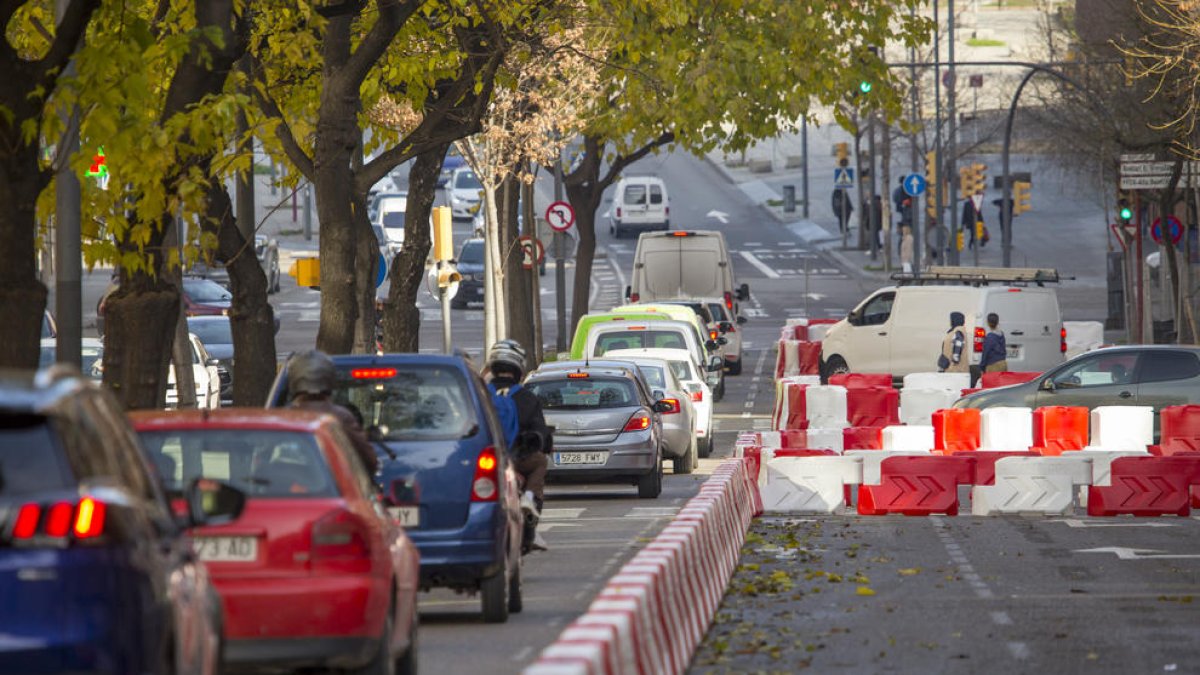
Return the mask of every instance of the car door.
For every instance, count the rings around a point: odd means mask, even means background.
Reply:
[[[1139,405],[1151,405],[1157,411],[1164,407],[1194,403],[1200,400],[1200,357],[1194,352],[1185,350],[1161,349],[1144,351],[1138,364],[1137,379],[1137,401]]]
[[[1036,396],[1036,406],[1084,406],[1091,408],[1108,405],[1132,405],[1137,403],[1137,386],[1134,376],[1137,370],[1139,352],[1132,350],[1118,350],[1084,355],[1065,365],[1044,379]]]
[[[858,372],[889,372],[891,345],[891,315],[896,296],[895,291],[885,291],[877,294],[866,301],[852,313],[849,322],[852,328],[848,336],[847,363],[852,370]]]

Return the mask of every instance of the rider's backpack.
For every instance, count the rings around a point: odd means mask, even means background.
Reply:
[[[488,383],[488,387],[496,413],[505,437],[507,447],[512,449],[515,445],[519,431],[519,415],[516,403],[512,397],[521,389],[521,384],[515,384],[498,390],[493,383]]]

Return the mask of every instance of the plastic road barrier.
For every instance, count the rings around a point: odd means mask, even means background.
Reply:
[[[1160,435],[1159,454],[1170,455],[1186,452],[1200,452],[1200,405],[1183,405],[1165,407],[1160,410]]]
[[[935,411],[932,416],[932,425],[934,432],[933,449],[944,454],[952,454],[958,452],[969,452],[977,450],[980,444],[980,425],[981,415],[978,409],[961,408],[959,409],[952,408]]]
[[[981,374],[980,384],[981,388],[987,389],[1006,386],[1023,383],[1038,377],[1042,373],[1035,371],[1031,372],[1025,371],[1001,371],[999,372],[986,372]]]
[[[850,389],[869,387],[892,387],[893,379],[892,375],[888,374],[856,373],[845,373],[830,376],[828,382],[831,385],[838,385]]]
[[[937,513],[958,515],[958,485],[968,485],[972,482],[973,460],[968,454],[948,456],[896,456],[885,459],[881,465],[881,481],[879,485],[860,485],[857,511],[863,515],[880,515],[897,513],[907,515],[928,515]]]
[[[900,421],[907,425],[930,425],[933,413],[940,409],[950,408],[959,397],[959,392],[944,389],[930,388],[911,388],[906,386],[900,393]]]
[[[857,458],[830,454],[825,455],[795,456],[777,456],[766,465],[766,483],[762,489],[763,508],[765,512],[809,513],[830,514],[845,507],[846,485],[861,483],[862,463]]]
[[[843,428],[849,425],[847,421],[847,396],[845,387],[831,385],[808,386],[805,390],[805,401],[808,423],[808,427],[831,428]]]
[[[853,387],[846,390],[847,419],[850,426],[875,426],[880,427],[899,424],[899,392],[890,386]]]
[[[1068,455],[1048,457],[1040,456],[1029,457],[1011,456],[1000,458],[994,464],[994,485],[976,485],[972,490],[972,514],[978,516],[1023,513],[1055,515],[1067,514],[1073,509],[1076,486],[1089,484],[1091,477],[1091,458],[1084,453],[1069,453]],[[984,451],[973,455],[977,462]]]
[[[870,426],[868,427],[849,427],[842,430],[843,436],[843,449],[857,449],[880,450],[882,449],[881,427]]]
[[[1091,410],[1090,418],[1091,428],[1091,441],[1090,446],[1108,449],[1144,449],[1153,443],[1153,432],[1154,410],[1149,406],[1100,406]]]
[[[1064,357],[1069,360],[1083,353],[1101,347],[1104,343],[1104,330],[1103,323],[1096,321],[1064,321],[1063,326],[1067,332],[1067,349]]]
[[[815,449],[830,449],[840,453],[844,451],[844,429],[840,427],[838,428],[811,428],[806,431],[807,437],[808,447]]]
[[[1089,486],[1087,510],[1089,515],[1098,516],[1128,515],[1151,516],[1174,514],[1186,517],[1190,512],[1190,492],[1192,487],[1200,485],[1200,455],[1179,455],[1168,457],[1148,456],[1115,458],[1111,464],[1111,484],[1107,486]]]
[[[985,486],[994,484],[995,474],[995,464],[1001,459],[1008,457],[1042,457],[1038,453],[1030,451],[1002,451],[980,450],[971,455],[975,461],[974,466],[973,485],[978,486]]]
[[[930,426],[904,425],[906,426],[889,426],[884,428],[881,433],[883,450],[905,450],[929,452],[934,446],[934,427]]]
[[[980,441],[979,448],[983,450],[1022,450],[1033,446],[1033,431],[1032,410],[1028,408],[1014,407],[995,407],[981,411]]]
[[[1065,451],[1082,450],[1088,443],[1089,413],[1087,407],[1065,406],[1048,406],[1035,409],[1032,416],[1033,422],[1033,445],[1043,455],[1060,455]]]
[[[970,373],[928,372],[923,373],[912,373],[904,376],[903,381],[904,388],[923,389],[941,389],[958,394],[963,389],[970,387]]]

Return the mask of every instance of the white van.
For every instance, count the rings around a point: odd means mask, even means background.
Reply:
[[[1043,371],[1064,362],[1065,336],[1057,296],[1053,289],[1039,286],[1001,285],[975,286],[957,285],[906,285],[881,288],[862,301],[847,316],[829,329],[822,342],[822,376],[847,372],[889,373],[898,378],[914,372],[934,372],[944,336],[950,327],[949,314],[955,311],[964,313],[966,335],[974,337],[968,349],[971,366],[978,364],[987,327],[986,316],[995,311],[1006,337],[1008,370],[1013,371]]]
[[[626,297],[633,303],[647,303],[662,300],[684,300],[715,297],[722,298],[727,310],[735,317],[740,316],[739,302],[749,298],[749,288],[747,284],[735,286],[732,263],[723,233],[717,231],[689,230],[665,233],[646,233],[640,236],[634,258],[631,285],[626,290]]]
[[[610,234],[616,238],[620,238],[628,231],[637,231],[670,230],[669,198],[665,184],[662,179],[654,176],[631,176],[620,179],[615,188],[613,205],[610,211]]]

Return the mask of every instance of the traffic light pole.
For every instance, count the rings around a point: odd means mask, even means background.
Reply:
[[[951,256],[949,261],[952,266],[960,264],[959,237],[959,227],[957,215],[958,203],[957,184],[953,181],[956,174],[957,153],[956,84],[955,55],[955,0],[948,0],[948,60],[947,103],[948,123],[947,138],[948,142],[947,155],[947,174],[950,179]]]
[[[917,134],[915,130],[919,121],[918,78],[916,66],[915,47],[910,47],[910,62],[911,94],[911,111],[913,130],[910,140],[911,173],[915,174],[919,172],[919,151],[917,145]],[[913,229],[912,235],[914,239],[913,256],[913,275],[919,278],[923,266],[925,233],[920,225],[921,219],[921,210],[918,206],[919,198],[915,197],[910,201],[910,225]],[[927,185],[925,198],[929,199],[936,189],[934,185]],[[910,13],[915,21],[916,9],[914,5]],[[935,184],[939,180],[935,175]],[[883,189],[889,189],[886,184]]]
[[[70,159],[79,149],[79,110],[64,110],[64,130],[58,144],[57,159],[60,165],[56,177],[55,236],[54,270],[55,274],[55,310],[57,325],[56,360],[81,368],[82,312],[81,191],[79,178],[70,165]],[[61,20],[69,3],[64,0],[57,0],[55,7],[56,20]],[[73,63],[68,65],[68,75],[74,71]]]

